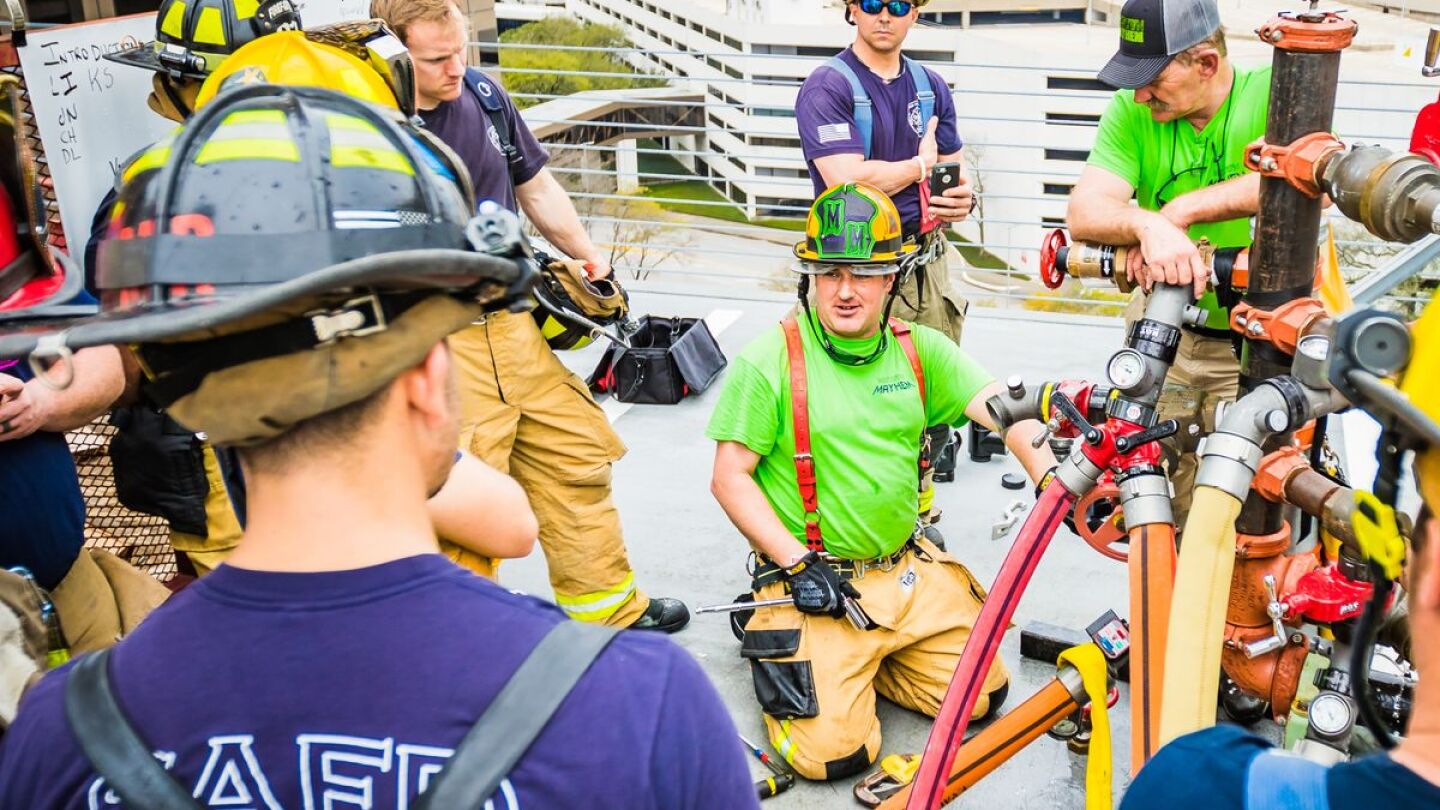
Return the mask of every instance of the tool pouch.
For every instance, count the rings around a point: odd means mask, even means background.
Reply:
[[[741,655],[750,660],[755,693],[764,713],[774,718],[787,719],[816,717],[819,713],[811,661],[780,661],[768,659],[792,657],[800,647],[801,629],[746,630],[742,644]]]
[[[702,319],[644,316],[638,320],[638,330],[630,337],[631,347],[611,345],[587,381],[595,393],[610,392],[618,401],[644,404],[675,404],[688,395],[703,392],[713,383],[728,362],[722,350]]]

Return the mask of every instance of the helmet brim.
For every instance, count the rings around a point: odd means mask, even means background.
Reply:
[[[198,80],[204,80],[207,74],[181,70],[161,63],[153,41],[130,48],[110,53],[104,54],[102,58],[124,65],[158,73],[163,73],[180,78]]]
[[[472,294],[489,310],[499,310],[526,300],[536,274],[531,260],[515,260],[455,249],[422,249],[363,257],[304,275],[287,282],[260,287],[254,291],[225,297],[193,298],[108,312],[86,318],[63,318],[21,323],[19,329],[0,336],[0,358],[22,358],[38,351],[49,352],[61,346],[71,350],[103,345],[158,342],[218,328],[297,300],[362,287],[378,287],[391,291],[433,288],[437,293]],[[417,266],[426,268],[423,273],[416,273]]]

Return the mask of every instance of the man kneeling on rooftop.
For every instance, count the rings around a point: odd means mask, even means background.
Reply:
[[[510,258],[520,225],[509,212],[480,215],[452,155],[379,108],[327,90],[261,84],[229,90],[155,150],[156,168],[137,174],[124,188],[98,262],[106,310],[98,322],[58,324],[48,337],[76,347],[111,342],[131,345],[148,377],[146,384],[181,424],[239,452],[249,486],[248,527],[236,551],[212,573],[176,595],[119,645],[47,675],[27,696],[0,749],[0,808],[245,806],[250,807],[625,808],[730,810],[758,806],[733,724],[694,660],[663,637],[572,622],[555,606],[507,591],[441,557],[426,505],[454,465],[459,413],[448,335],[524,296],[534,275],[528,263]],[[0,327],[0,356],[22,356],[35,350],[35,329],[8,334]]]
[[[917,532],[916,518],[922,458],[920,438],[928,426],[975,421],[995,429],[983,403],[1001,389],[978,363],[938,331],[887,317],[914,246],[903,242],[899,214],[887,195],[866,183],[848,183],[825,190],[811,208],[804,241],[796,246],[801,311],[748,346],[734,362],[706,434],[718,442],[711,491],[759,557],[752,587],[758,600],[790,596],[796,609],[757,610],[746,626],[741,654],[749,660],[771,743],[800,774],[812,779],[840,779],[865,770],[880,750],[881,732],[875,710],[876,691],[906,708],[935,716],[980,608],[985,591],[965,567]],[[1047,446],[1030,446],[1042,426],[1032,421],[1011,428],[1005,441],[1033,479],[1040,480],[1056,463]],[[1006,667],[996,658],[974,712],[989,715],[1003,700],[1009,684]]]

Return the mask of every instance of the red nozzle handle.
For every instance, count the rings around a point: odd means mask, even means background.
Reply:
[[[1068,241],[1063,230],[1057,228],[1046,235],[1042,243],[1040,254],[1040,278],[1048,289],[1058,289],[1064,281],[1065,275],[1064,268],[1057,265],[1057,260],[1060,249],[1068,246]]]

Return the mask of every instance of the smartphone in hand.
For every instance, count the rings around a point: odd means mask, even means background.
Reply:
[[[955,187],[960,184],[961,170],[961,164],[957,161],[935,163],[930,176],[930,193],[932,197],[943,195],[946,189]]]

